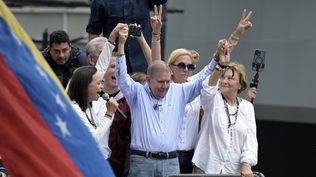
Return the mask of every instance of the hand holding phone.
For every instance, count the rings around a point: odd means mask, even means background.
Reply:
[[[137,37],[141,36],[142,30],[140,25],[134,24],[130,24],[128,25],[129,29],[129,35]]]

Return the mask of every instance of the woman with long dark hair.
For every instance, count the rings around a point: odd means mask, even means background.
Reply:
[[[103,86],[103,82],[96,68],[92,66],[85,66],[77,69],[74,73],[71,80],[69,85],[68,94],[72,102],[74,109],[92,134],[98,144],[101,151],[107,160],[110,155],[111,151],[108,146],[109,129],[113,121],[114,113],[118,107],[118,103],[112,97],[108,100],[104,106],[104,108],[106,111],[105,115],[100,116],[96,116],[96,115],[92,108],[92,101],[96,101],[100,98],[99,94],[102,90]]]

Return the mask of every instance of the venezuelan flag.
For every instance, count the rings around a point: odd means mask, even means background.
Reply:
[[[100,152],[95,141],[72,108],[68,99],[57,78],[33,43],[3,1],[0,0],[0,112],[0,155],[5,166],[11,176],[45,177],[58,176],[78,176],[101,177],[109,177],[114,176],[111,168]]]

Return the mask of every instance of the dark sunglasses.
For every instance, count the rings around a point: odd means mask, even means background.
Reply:
[[[177,66],[178,69],[185,70],[185,67],[186,69],[187,67],[188,71],[193,71],[194,70],[196,66],[194,64],[190,64],[186,65],[187,64],[180,62],[182,63],[176,64],[178,65],[173,64],[171,65]]]

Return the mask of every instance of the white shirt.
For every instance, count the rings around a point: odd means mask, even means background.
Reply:
[[[112,55],[113,49],[116,47],[107,41],[105,43],[101,53],[96,64],[97,71],[103,79],[104,75],[108,68]],[[92,104],[92,112],[94,112],[97,119],[96,121],[100,121],[101,122],[105,120],[102,119],[109,119],[104,117],[107,110],[106,106],[106,102],[101,96],[97,101],[93,101]],[[111,150],[108,145],[110,132],[110,126],[112,125],[114,118],[115,114],[113,114],[109,124],[107,123],[107,129],[105,133],[100,139],[102,146],[103,146],[101,150],[107,160],[110,156],[111,152]],[[115,97],[116,101],[123,97],[123,96],[120,91]],[[109,121],[107,120],[105,121],[107,122]]]
[[[199,119],[199,115],[201,106],[200,99],[200,94],[199,96],[195,98],[192,102],[188,103],[185,108],[185,112],[181,127],[180,128],[179,137],[178,135],[177,150],[187,151],[192,150],[193,150],[196,144],[197,139],[198,135]],[[202,74],[207,67],[204,67],[200,72],[188,78],[189,82],[193,81],[197,78],[198,78],[200,74]]]
[[[184,116],[180,129],[180,131],[177,144],[177,150],[187,151],[192,150],[193,150],[196,144],[198,133],[199,119],[200,105],[200,96],[198,96],[191,102],[186,105],[185,110]]]
[[[110,60],[112,56],[113,50],[116,47],[110,43],[108,41],[106,42],[105,42],[104,46],[95,66],[100,74],[100,75],[102,79],[104,75],[108,68],[110,61]]]
[[[106,159],[108,159],[110,155],[111,151],[109,147],[108,148],[108,143],[110,128],[114,118],[109,119],[109,118],[105,116],[105,113],[102,115],[97,116],[94,111],[94,109],[89,109],[89,108],[84,112],[83,112],[78,104],[74,101],[72,101],[72,106],[88,129],[93,136],[97,143],[101,151],[105,158]],[[105,112],[106,112],[106,107],[105,105],[106,101],[101,98],[100,97],[98,101],[103,102],[103,104]],[[90,123],[87,117],[88,116],[91,120],[91,115],[92,117],[94,122],[96,126],[96,128]]]
[[[92,104],[92,108],[97,117],[101,117],[104,116],[107,110],[106,106],[106,102],[102,97],[98,97],[100,98],[96,101],[93,101]],[[120,92],[113,98],[117,101],[121,99],[122,97],[123,99],[123,94]]]
[[[185,108],[185,112],[178,139],[177,146],[177,150],[187,151],[192,150],[193,150],[196,144],[198,137],[199,117],[201,107],[200,96],[199,94],[199,96],[195,98],[192,102],[188,103]],[[189,82],[193,81],[206,71],[203,70],[207,70],[207,67],[204,67],[200,72],[188,78],[188,82]],[[200,123],[203,123],[203,119],[202,122]]]
[[[217,85],[213,87],[208,86],[208,79],[203,83],[203,88],[201,92],[201,101],[204,113],[205,124],[201,126],[201,133],[197,143],[192,161],[195,165],[207,173],[216,174],[240,174],[240,163],[248,163],[253,166],[257,164],[258,142],[257,144],[255,117],[253,105],[249,102],[242,99],[239,105],[239,109],[236,123],[229,131],[228,126],[228,118],[226,113],[223,99]],[[237,108],[231,107],[231,109],[235,109]],[[233,134],[229,134],[231,130]]]

